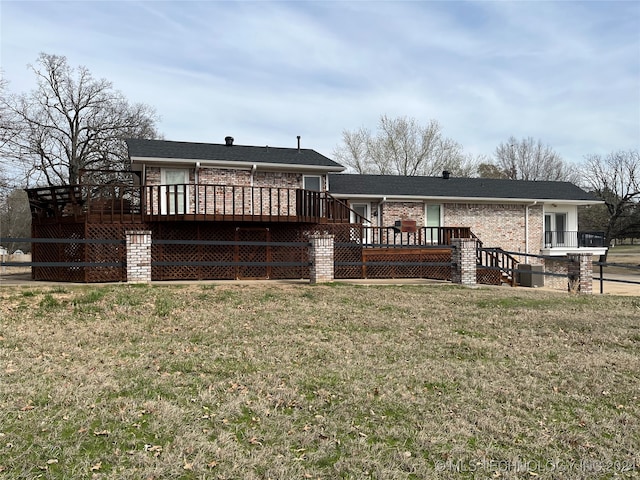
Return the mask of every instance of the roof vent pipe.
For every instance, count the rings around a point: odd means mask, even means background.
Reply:
[[[232,146],[234,141],[234,138],[230,136],[226,136],[225,138],[225,142],[226,146]]]
[[[446,170],[445,169],[442,173],[442,178],[445,179],[445,180],[450,178],[450,172]]]
[[[297,137],[297,148],[299,153],[301,150],[300,142],[301,138],[301,137],[299,134]]]

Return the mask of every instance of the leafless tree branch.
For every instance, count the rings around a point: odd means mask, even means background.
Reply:
[[[32,92],[19,95],[6,95],[3,91],[0,104],[10,115],[13,135],[9,136],[4,128],[0,150],[1,157],[15,160],[22,163],[28,182],[45,182],[50,185],[79,182],[80,170],[88,168],[122,170],[128,169],[125,138],[158,138],[156,129],[157,115],[151,107],[141,104],[132,104],[105,79],[95,79],[85,67],[73,68],[69,66],[66,57],[42,53],[36,65],[30,67],[37,78],[37,88]]]
[[[342,144],[337,147],[334,153],[335,159],[357,173],[366,174],[387,174],[411,176],[418,175],[432,176],[441,174],[444,169],[455,175],[468,176],[474,170],[473,159],[464,155],[461,145],[450,139],[443,136],[440,125],[433,119],[426,125],[421,125],[415,119],[406,117],[392,118],[384,115],[380,117],[377,132],[373,133],[363,128],[355,131],[343,131]]]

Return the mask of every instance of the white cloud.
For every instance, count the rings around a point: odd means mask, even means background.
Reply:
[[[221,142],[225,135],[232,134],[238,143],[295,146],[295,135],[303,135],[303,145],[330,156],[344,129],[375,128],[380,114],[413,116],[422,121],[439,120],[446,135],[463,144],[471,153],[491,155],[498,144],[511,136],[540,138],[569,160],[580,160],[583,155],[640,146],[640,3],[622,2],[245,2],[187,1],[37,2],[3,0],[1,10],[1,66],[13,90],[22,91],[33,86],[33,76],[24,68],[43,51],[67,56],[71,65],[86,65],[95,76],[107,78],[131,100],[152,104],[162,117],[160,128],[167,139]]]

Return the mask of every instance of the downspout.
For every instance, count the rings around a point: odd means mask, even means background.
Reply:
[[[378,213],[378,227],[382,227],[382,205],[387,202],[387,198],[385,195],[382,199],[382,201],[378,203],[377,209]]]
[[[201,166],[200,162],[196,162],[195,166],[194,181],[195,194],[194,199],[195,197],[195,207],[194,209],[196,214],[200,212],[199,205],[199,171]]]
[[[529,205],[525,205],[525,254],[528,255],[529,253],[529,237],[528,239],[529,231],[529,208],[533,206],[537,205],[538,201],[533,201],[535,202]],[[529,258],[527,255],[525,258],[525,263],[529,265]]]
[[[253,164],[251,168],[250,175],[250,186],[251,190],[250,201],[250,210],[252,216],[254,214],[253,203],[253,195],[254,179],[254,175],[257,169],[257,165]]]
[[[146,165],[144,162],[142,165],[141,192],[141,203],[140,210],[141,214],[145,215],[148,211],[148,203],[149,199],[147,197],[147,188],[146,169]]]
[[[387,202],[387,198],[385,195],[382,199],[382,201],[378,203],[377,209],[378,215],[377,214],[378,220],[378,226],[379,228],[378,233],[379,237],[378,239],[378,243],[382,244],[383,243],[382,234],[383,218],[382,220],[382,205]],[[375,238],[371,240],[375,243]],[[373,230],[374,237],[376,232],[374,231]]]

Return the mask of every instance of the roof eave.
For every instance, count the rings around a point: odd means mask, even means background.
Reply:
[[[192,165],[199,163],[201,167],[205,168],[246,169],[252,169],[255,165],[258,170],[270,170],[274,171],[289,170],[316,172],[322,173],[337,172],[342,172],[346,168],[342,166],[332,166],[299,164],[256,162],[237,161],[186,159],[158,157],[146,157],[130,156],[131,164],[138,163],[154,166],[162,166],[167,164]]]
[[[605,203],[603,201],[597,200],[548,199],[534,198],[511,198],[489,197],[434,196],[391,195],[375,194],[352,194],[336,193],[330,191],[331,195],[339,199],[376,199],[390,201],[431,201],[436,200],[442,202],[463,202],[468,203],[472,201],[486,203],[520,203],[559,204],[582,205],[592,205]]]

